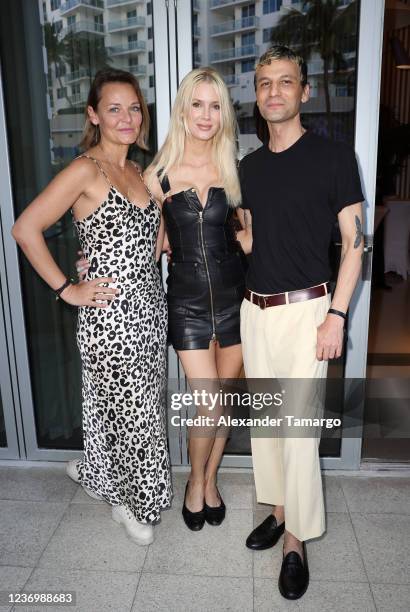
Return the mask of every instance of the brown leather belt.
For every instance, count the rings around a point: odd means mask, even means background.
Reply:
[[[305,301],[323,296],[329,293],[329,283],[326,283],[310,288],[263,296],[254,293],[247,289],[245,291],[245,298],[252,303],[257,305],[262,309],[273,306],[284,305],[288,303],[292,303]]]

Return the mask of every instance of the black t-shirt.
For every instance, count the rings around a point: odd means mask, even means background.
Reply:
[[[265,145],[243,158],[239,168],[242,193],[242,207],[250,210],[252,218],[253,246],[247,278],[247,287],[258,293],[270,294],[306,288],[328,281],[330,276],[329,251],[332,229],[337,219],[337,214],[345,207],[364,200],[362,193],[356,158],[353,149],[342,143],[334,142],[307,131],[290,147],[282,152],[274,153]]]

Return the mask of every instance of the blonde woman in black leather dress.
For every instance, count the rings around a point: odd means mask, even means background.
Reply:
[[[166,232],[164,248],[171,251],[167,294],[169,314],[168,338],[177,352],[187,377],[196,386],[198,379],[214,381],[219,390],[219,379],[238,378],[242,365],[239,315],[244,292],[244,277],[239,246],[235,238],[232,221],[235,208],[240,202],[240,190],[236,167],[236,120],[227,89],[220,75],[212,68],[200,68],[190,72],[182,81],[172,110],[169,132],[164,144],[145,174],[145,179],[152,193],[162,201]],[[225,506],[217,487],[217,472],[223,453],[227,435],[215,429],[202,435],[190,430],[189,450],[191,470],[186,489],[183,515],[186,525],[193,530],[200,530],[206,521],[212,525],[219,525],[225,517]]]

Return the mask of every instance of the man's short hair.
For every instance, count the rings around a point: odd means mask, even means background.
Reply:
[[[306,86],[308,82],[308,74],[306,62],[303,57],[298,54],[288,47],[279,45],[276,45],[269,48],[260,58],[255,68],[254,84],[256,89],[256,73],[259,68],[265,65],[269,65],[274,60],[287,59],[294,62],[299,68],[302,88]]]

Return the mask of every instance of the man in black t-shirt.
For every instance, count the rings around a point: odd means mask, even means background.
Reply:
[[[242,207],[239,213],[243,229],[237,236],[245,252],[251,252],[246,294],[241,309],[241,334],[246,378],[295,379],[297,405],[288,406],[285,414],[298,414],[307,398],[301,380],[326,378],[328,360],[341,355],[346,312],[360,272],[363,248],[361,203],[363,198],[355,154],[347,145],[330,141],[304,129],[300,120],[300,106],[309,99],[306,63],[286,47],[273,47],[261,57],[255,72],[256,101],[261,115],[267,122],[270,138],[268,143],[245,157],[240,164]],[[279,580],[280,593],[289,600],[302,597],[308,586],[309,576],[304,541],[321,535],[326,529],[318,448],[320,435],[313,437],[252,438],[252,450],[257,497],[259,502],[274,505],[272,514],[249,535],[246,543],[249,548],[260,550],[273,546],[284,532],[283,560]],[[337,220],[339,225],[343,243],[341,261],[336,288],[332,300],[328,292],[330,271],[328,254],[332,230]]]

